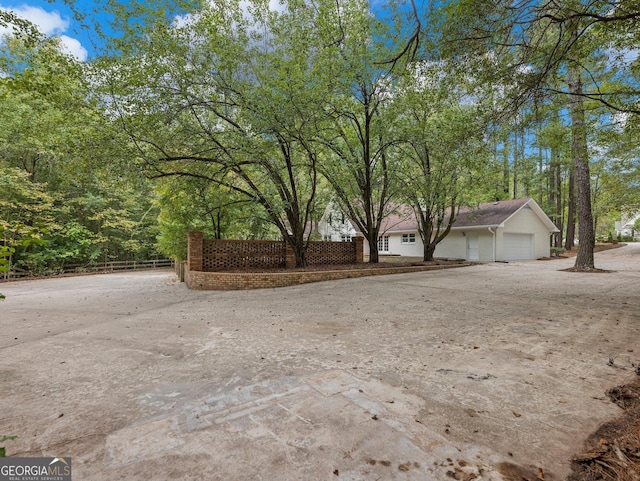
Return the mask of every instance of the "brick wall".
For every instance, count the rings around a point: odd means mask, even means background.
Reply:
[[[188,243],[187,266],[190,271],[203,271],[203,232],[188,232]]]
[[[188,267],[190,271],[215,272],[257,268],[290,268],[295,266],[295,257],[291,248],[283,241],[255,241],[204,239],[202,232],[190,232],[188,236]],[[351,242],[331,242],[315,241],[309,242],[307,253],[307,261],[309,265],[325,265],[348,264],[363,262],[363,251],[364,237],[357,237]]]
[[[203,271],[210,272],[254,268],[285,268],[285,243],[281,241],[256,241],[205,239],[203,243]]]
[[[283,287],[307,283],[388,274],[395,274],[443,269],[468,265],[467,263],[456,265],[443,265],[400,267],[386,267],[363,269],[324,271],[298,271],[292,272],[288,271],[269,273],[210,272],[192,271],[187,271],[185,276],[186,284],[190,289],[201,290],[243,290],[269,288]]]

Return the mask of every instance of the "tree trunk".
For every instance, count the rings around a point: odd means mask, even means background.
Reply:
[[[509,155],[509,149],[508,136],[505,136],[503,151],[503,158],[502,181],[502,188],[504,194],[509,194],[510,188],[510,178]]]
[[[292,250],[295,258],[295,268],[303,268],[309,266],[306,257],[306,243],[300,239],[296,242],[296,238],[293,236],[290,235],[285,237],[286,242],[288,243]]]
[[[565,246],[566,250],[570,250],[574,247],[575,233],[576,211],[575,188],[575,168],[573,165],[570,169],[568,191],[568,203],[567,226]]]
[[[591,203],[591,184],[589,164],[588,160],[584,105],[582,94],[582,84],[578,67],[572,63],[569,67],[569,79],[570,107],[572,126],[572,156],[574,160],[575,177],[578,193],[578,214],[579,244],[575,264],[576,270],[590,270],[594,268],[594,258],[595,236]]]
[[[514,139],[513,160],[513,164],[512,168],[513,174],[513,199],[517,199],[518,193],[518,143],[517,132],[514,132]]]
[[[423,254],[423,260],[426,262],[433,261],[434,259],[434,254],[436,247],[436,245],[429,242],[426,242],[422,245],[424,245]]]
[[[295,249],[294,251],[296,262],[296,267],[299,268],[303,268],[308,266],[308,263],[306,257],[306,250]]]
[[[563,228],[562,224],[561,193],[560,189],[561,185],[560,168],[560,163],[554,148],[552,146],[551,159],[549,170],[549,202],[553,211],[552,220],[560,232],[554,234],[553,239],[551,243],[552,247],[562,247],[562,232]]]
[[[378,263],[379,261],[378,242],[377,234],[374,239],[368,238],[367,238],[369,245],[369,263]]]
[[[556,208],[557,220],[556,225],[560,231],[556,235],[556,247],[562,247],[562,233],[564,229],[564,220],[563,216],[564,212],[563,206],[562,191],[562,168],[560,162],[557,162],[555,176],[556,174],[556,186],[557,190],[556,195]]]

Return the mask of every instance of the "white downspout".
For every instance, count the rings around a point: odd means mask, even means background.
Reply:
[[[495,264],[496,260],[496,232],[492,231],[491,227],[488,227],[489,232],[491,232],[493,236],[493,261]]]

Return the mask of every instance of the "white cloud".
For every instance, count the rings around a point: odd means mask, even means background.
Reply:
[[[65,31],[69,28],[69,20],[62,18],[58,11],[48,12],[39,7],[24,6],[8,8],[0,6],[0,9],[13,11],[17,15],[33,23],[38,27],[40,31],[46,35],[59,34]],[[3,34],[9,29],[4,28]]]
[[[281,0],[270,0],[269,3],[269,9],[272,11],[283,12],[286,8],[285,2]]]
[[[56,35],[60,37],[62,48],[65,52],[73,56],[82,61],[86,60],[88,53],[78,40],[63,34],[70,28],[70,20],[62,17],[58,11],[49,12],[39,7],[35,7],[24,5],[17,7],[6,8],[0,5],[0,9],[12,11],[18,16],[30,21],[38,27],[39,31],[46,35]],[[11,28],[0,27],[0,36],[11,32]]]
[[[79,60],[82,61],[86,60],[88,56],[88,52],[77,39],[63,35],[61,35],[60,38],[62,49],[65,53],[69,54]]]

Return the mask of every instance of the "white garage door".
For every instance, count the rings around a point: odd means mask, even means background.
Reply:
[[[505,233],[503,237],[503,248],[504,260],[508,261],[511,260],[530,260],[534,259],[533,238],[533,234],[507,234]]]

